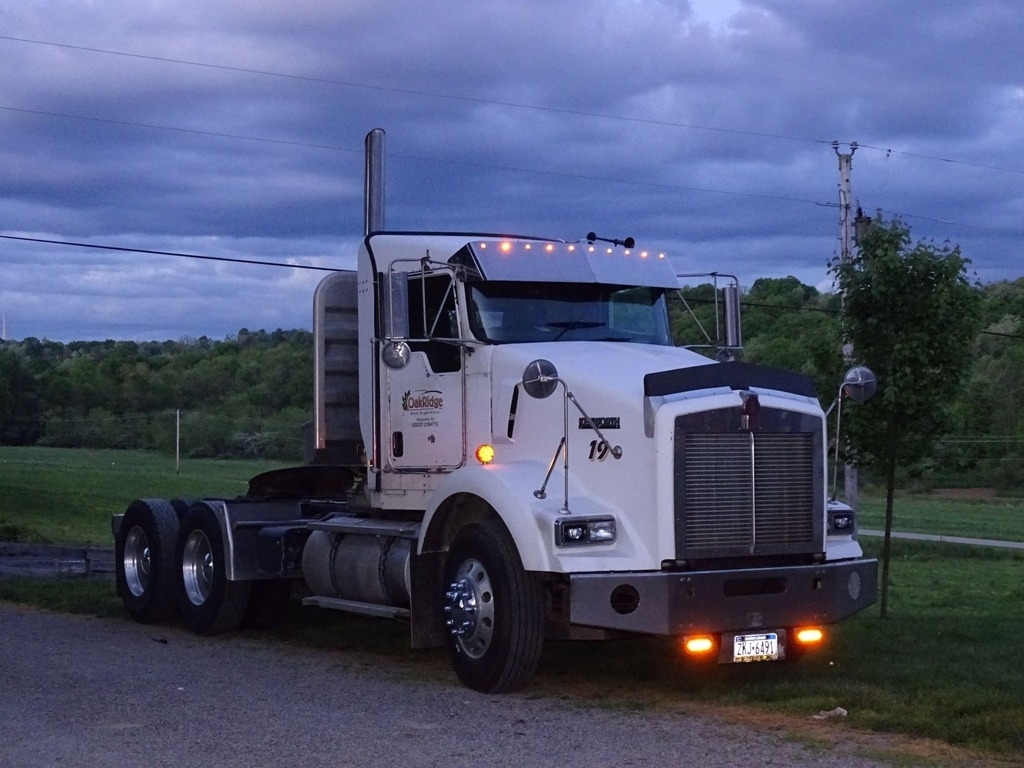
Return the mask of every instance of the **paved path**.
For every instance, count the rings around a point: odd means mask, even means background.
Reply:
[[[1009,541],[951,536],[901,532],[895,531],[891,534],[893,538],[901,539],[938,542],[967,545],[1020,549],[1024,549],[1024,542]],[[858,529],[858,535],[877,537],[884,537],[884,531],[872,529]]]

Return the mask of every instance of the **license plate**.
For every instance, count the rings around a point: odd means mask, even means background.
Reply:
[[[777,633],[768,633],[739,635],[735,636],[733,650],[733,662],[739,662],[773,661],[779,659],[779,646]]]

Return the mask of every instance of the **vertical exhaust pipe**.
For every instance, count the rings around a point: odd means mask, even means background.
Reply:
[[[364,213],[364,235],[384,230],[384,159],[385,133],[383,129],[377,128],[370,131],[365,138]]]
[[[741,316],[739,293],[739,288],[736,283],[723,287],[726,337],[726,348],[737,349],[742,347]]]

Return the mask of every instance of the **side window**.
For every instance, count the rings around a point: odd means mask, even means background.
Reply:
[[[460,370],[461,365],[461,352],[459,346],[436,339],[456,339],[461,337],[455,298],[455,284],[452,276],[445,274],[424,276],[418,275],[410,276],[408,286],[409,308],[409,334],[411,350],[425,352],[431,367],[436,372],[448,372]]]

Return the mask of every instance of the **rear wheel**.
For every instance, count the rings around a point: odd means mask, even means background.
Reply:
[[[193,506],[182,519],[177,542],[177,561],[180,566],[178,589],[178,605],[185,624],[196,633],[210,635],[230,631],[239,627],[248,605],[251,583],[247,581],[231,581],[227,579],[223,538],[218,521],[213,511],[207,504],[200,503]]]
[[[175,580],[175,544],[178,528],[178,517],[171,503],[162,499],[145,499],[132,502],[125,512],[115,544],[117,589],[127,612],[134,620],[144,623],[155,623],[172,619],[177,611]]]
[[[523,687],[533,675],[539,662],[543,645],[546,616],[546,600],[543,584],[538,574],[525,571],[511,537],[500,523],[487,521],[472,524],[460,531],[453,542],[445,566],[443,606],[447,645],[454,670],[462,683],[474,690],[489,693],[509,692]]]

